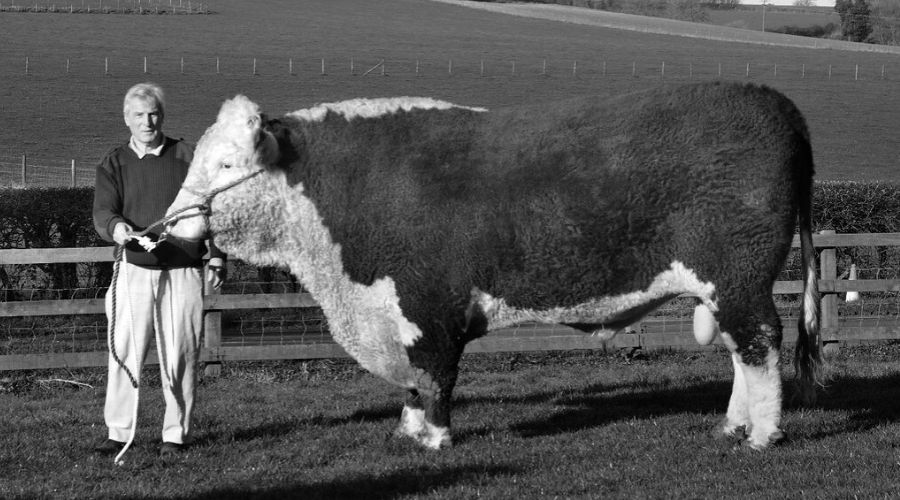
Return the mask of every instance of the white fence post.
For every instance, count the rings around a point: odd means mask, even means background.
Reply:
[[[26,172],[27,168],[27,157],[25,153],[22,154],[21,171],[21,182],[24,188],[25,185],[26,187],[27,180],[27,176]]]
[[[76,162],[73,158],[71,161],[71,187],[76,187]]]

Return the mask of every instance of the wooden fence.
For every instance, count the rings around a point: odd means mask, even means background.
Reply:
[[[221,314],[224,310],[311,307],[317,306],[308,293],[268,294],[209,294],[204,295],[205,335],[201,358],[207,365],[207,374],[216,375],[221,362],[244,360],[303,359],[346,357],[346,353],[327,336],[290,344],[268,345],[230,345],[223,341]],[[900,339],[900,320],[880,321],[874,324],[842,322],[837,310],[837,294],[849,292],[900,292],[900,279],[871,279],[847,280],[838,278],[836,249],[842,247],[900,247],[900,233],[868,234],[839,234],[824,232],[814,236],[814,245],[820,249],[820,278],[817,285],[823,295],[821,309],[823,340],[827,342]],[[468,344],[466,352],[505,352],[551,350],[626,348],[699,348],[693,338],[689,319],[670,321],[648,318],[635,333],[621,334],[609,342],[563,327],[496,332]],[[112,247],[95,248],[15,249],[0,250],[0,265],[58,263],[107,262],[114,260]],[[0,370],[12,370],[106,366],[107,351],[93,352],[64,352],[0,355]],[[95,314],[104,313],[103,298],[0,302],[0,318]],[[772,294],[800,294],[803,290],[803,281],[776,281]],[[784,340],[792,343],[798,332],[793,322],[785,322]],[[156,363],[155,357],[151,351],[147,363]],[[799,238],[795,236],[793,246],[799,248]]]

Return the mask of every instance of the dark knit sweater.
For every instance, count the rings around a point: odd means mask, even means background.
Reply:
[[[182,141],[166,138],[160,157],[149,154],[140,159],[127,142],[110,150],[97,166],[93,212],[95,229],[104,240],[113,242],[112,234],[117,223],[125,222],[138,232],[163,217],[176,196],[187,173],[193,154],[193,148]],[[170,236],[151,252],[146,251],[134,240],[126,244],[128,262],[142,267],[153,268],[196,267],[202,266],[202,258],[207,249],[204,241],[195,241],[175,239]],[[155,227],[146,235],[155,241],[163,228]],[[211,245],[211,256],[222,257],[221,252]]]

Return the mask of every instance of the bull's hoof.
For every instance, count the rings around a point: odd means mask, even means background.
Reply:
[[[776,430],[764,438],[756,439],[752,435],[742,443],[743,446],[757,451],[761,451],[771,446],[780,444],[787,440],[786,434],[780,430]]]
[[[445,427],[440,427],[430,423],[425,418],[425,414],[424,410],[404,407],[399,425],[395,432],[395,436],[411,438],[425,448],[436,450],[449,447],[452,445],[449,429]]]
[[[723,440],[736,443],[739,443],[747,438],[746,426],[737,424],[730,423],[726,417],[715,429],[713,432],[714,437]]]

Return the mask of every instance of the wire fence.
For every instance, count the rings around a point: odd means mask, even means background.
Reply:
[[[0,187],[65,187],[88,186],[93,185],[95,180],[94,165],[86,165],[79,163],[74,159],[65,160],[55,159],[32,158],[28,154],[14,155],[0,155]]]
[[[269,77],[277,76],[310,77],[343,76],[375,77],[379,76],[416,77],[432,76],[519,77],[591,78],[618,77],[667,79],[752,78],[870,81],[875,80],[900,80],[900,62],[890,59],[888,64],[854,64],[843,61],[838,64],[749,60],[741,61],[734,58],[718,60],[685,57],[671,60],[655,58],[626,58],[618,57],[582,59],[520,58],[470,58],[422,59],[354,57],[259,57],[237,58],[180,56],[98,57],[24,56],[18,59],[8,54],[0,58],[5,73],[11,76],[54,77],[73,75],[93,77],[150,75],[167,77],[182,75],[190,77],[215,75]]]
[[[196,0],[69,0],[31,0],[26,2],[22,0],[0,0],[0,12],[35,13],[101,14],[136,14],[140,15],[149,14],[212,14],[208,3]]]

